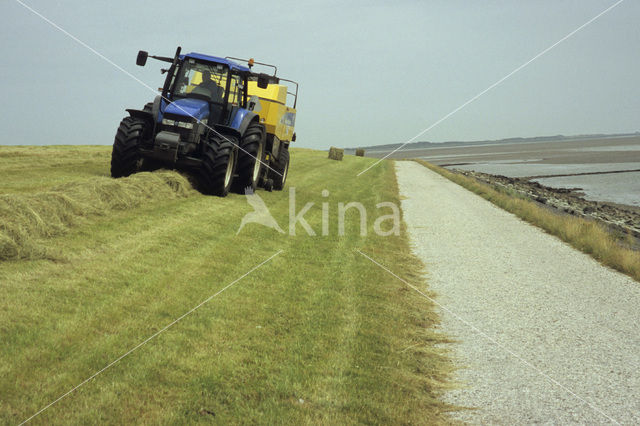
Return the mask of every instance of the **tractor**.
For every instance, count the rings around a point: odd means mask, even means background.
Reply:
[[[166,77],[160,95],[141,109],[126,109],[129,115],[122,120],[116,133],[111,160],[111,177],[125,177],[140,171],[151,171],[161,168],[175,169],[188,172],[196,178],[198,189],[205,194],[225,196],[232,190],[238,192],[260,186],[268,190],[282,190],[286,181],[289,165],[289,144],[297,139],[294,130],[298,89],[298,82],[277,77],[277,67],[249,59],[246,66],[238,62],[246,60],[230,57],[223,58],[196,53],[182,54],[179,46],[173,58],[153,55],[139,50],[136,63],[143,67],[149,57],[169,63],[168,67],[160,70]],[[273,68],[273,74],[252,72],[254,64]],[[295,92],[290,92],[283,81],[295,85]]]

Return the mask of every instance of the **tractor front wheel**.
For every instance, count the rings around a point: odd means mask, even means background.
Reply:
[[[139,145],[145,130],[146,122],[141,119],[130,117],[126,117],[121,122],[117,132],[113,146],[111,164],[111,176],[115,178],[124,177],[128,176],[139,171],[142,161],[139,151]]]

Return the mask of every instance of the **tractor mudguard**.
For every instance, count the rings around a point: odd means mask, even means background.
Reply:
[[[243,135],[252,121],[254,120],[258,120],[258,114],[248,110],[244,109],[239,109],[235,115],[230,127],[237,129],[240,134]]]
[[[159,120],[159,116],[161,108],[161,106],[162,96],[158,95],[159,96],[156,96],[153,102],[152,111],[152,118],[154,122],[158,122]]]
[[[134,109],[126,109],[126,110],[132,118],[139,118],[149,122],[153,124],[153,116],[151,112],[149,111],[140,110]]]
[[[237,130],[231,127],[223,125],[218,124],[214,124],[212,128],[216,131],[215,132],[223,136],[223,137],[227,135],[231,136],[239,140],[241,138],[242,134]]]

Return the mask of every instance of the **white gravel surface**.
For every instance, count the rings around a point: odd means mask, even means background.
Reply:
[[[448,393],[448,401],[477,409],[456,415],[458,419],[474,423],[506,424],[539,423],[562,424],[640,424],[640,283],[603,266],[557,239],[526,223],[415,162],[396,162],[404,218],[408,226],[415,252],[427,265],[429,285],[438,295],[444,331],[460,342],[453,345],[453,356],[459,367],[458,378],[466,387]]]

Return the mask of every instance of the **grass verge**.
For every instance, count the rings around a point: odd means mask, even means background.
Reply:
[[[596,222],[581,218],[564,215],[560,215],[541,207],[532,201],[514,196],[505,190],[498,189],[465,176],[455,173],[422,160],[413,160],[433,171],[475,193],[507,211],[561,239],[577,249],[591,256],[603,264],[640,281],[640,253],[621,245],[616,237],[609,232],[604,226]]]
[[[34,423],[52,424],[100,423],[113,424],[150,423],[255,423],[262,424],[447,423],[450,407],[440,400],[448,385],[452,366],[441,344],[448,340],[434,329],[438,320],[431,303],[357,253],[359,249],[422,289],[420,262],[412,256],[404,227],[399,236],[380,237],[373,232],[374,218],[390,212],[377,210],[376,204],[387,200],[399,204],[392,163],[385,162],[372,170],[365,181],[354,176],[375,159],[347,156],[340,162],[328,160],[324,152],[294,149],[286,191],[258,193],[282,228],[286,230],[293,190],[296,197],[295,212],[313,202],[305,218],[317,235],[309,235],[298,225],[295,237],[251,222],[237,232],[243,216],[252,211],[244,196],[209,197],[196,193],[113,210],[103,215],[86,215],[81,222],[39,242],[45,250],[53,250],[65,260],[19,259],[0,262],[0,423],[19,423],[279,250],[283,253],[34,419]],[[65,164],[65,148],[56,148],[57,166],[44,165],[40,174],[51,179],[11,178],[6,193],[47,193],[51,182],[90,186],[107,178],[109,147],[73,147],[72,168]],[[348,210],[344,235],[338,235],[337,202],[360,201],[370,216],[366,221],[366,235],[362,235],[357,209]],[[17,169],[40,152],[12,148],[10,168]],[[328,235],[322,235],[323,203],[328,203]],[[83,151],[89,160],[82,166]]]

